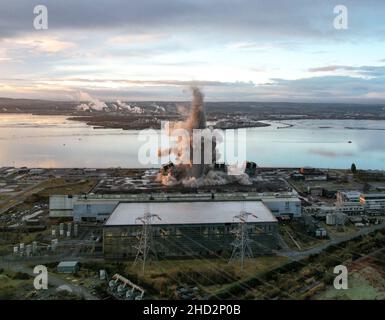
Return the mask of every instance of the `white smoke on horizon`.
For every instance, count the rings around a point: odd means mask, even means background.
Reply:
[[[108,109],[108,107],[105,102],[101,101],[98,99],[93,97],[89,94],[85,92],[81,91],[79,91],[78,96],[78,100],[88,102],[86,103],[82,103],[75,108],[79,111],[102,111],[106,109]]]
[[[144,109],[137,106],[130,106],[130,105],[123,102],[119,100],[116,101],[116,102],[118,106],[121,110],[125,110],[130,112],[131,113],[141,114],[144,113]]]

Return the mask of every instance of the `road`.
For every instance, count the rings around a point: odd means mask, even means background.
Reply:
[[[330,241],[321,244],[312,248],[302,251],[298,251],[285,249],[277,252],[278,255],[285,256],[294,261],[297,261],[307,257],[314,254],[318,254],[330,246],[339,244],[353,239],[358,237],[362,235],[366,235],[376,230],[379,230],[385,227],[384,223],[379,225],[376,225],[364,228],[360,230],[354,234],[342,236],[337,236],[333,237]]]
[[[49,286],[57,288],[61,286],[65,286],[69,287],[74,294],[84,297],[84,299],[89,300],[98,300],[98,297],[90,293],[88,289],[82,286],[75,284],[53,274],[49,272],[48,278],[48,282]],[[9,269],[13,271],[26,273],[34,277],[37,275],[33,273],[33,268],[29,267],[25,263],[18,261],[2,261],[0,264],[0,268]],[[31,290],[34,290],[33,283],[33,279],[31,279]],[[37,264],[43,264],[48,261],[41,261]]]
[[[19,204],[23,203],[28,197],[45,189],[45,187],[39,187],[44,181],[43,181],[31,186],[27,188],[8,198],[0,204],[1,205],[0,214],[2,214],[12,208]]]

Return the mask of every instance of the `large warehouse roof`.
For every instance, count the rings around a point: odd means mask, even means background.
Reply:
[[[161,219],[154,219],[152,224],[199,224],[222,223],[234,222],[233,217],[243,211],[251,213],[257,217],[249,216],[248,222],[273,222],[277,221],[268,208],[260,201],[193,201],[191,202],[156,202],[146,203],[142,202],[124,203],[119,203],[106,222],[106,226],[130,225],[141,224],[136,218],[144,215],[145,211],[158,215]]]

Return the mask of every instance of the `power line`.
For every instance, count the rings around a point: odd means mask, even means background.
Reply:
[[[151,214],[149,208],[149,203],[147,206],[144,215],[136,218],[135,221],[142,223],[142,229],[138,236],[139,242],[137,246],[133,247],[137,249],[137,253],[134,262],[134,266],[141,262],[142,264],[142,270],[144,274],[146,263],[149,257],[149,252],[152,252],[155,259],[157,258],[156,251],[153,245],[153,236],[152,223],[154,219],[162,220],[159,216],[155,214]]]
[[[253,258],[253,255],[250,244],[253,241],[249,237],[249,226],[247,222],[250,215],[251,216],[256,217],[254,214],[247,212],[242,208],[242,211],[237,215],[233,217],[233,221],[238,223],[237,229],[234,231],[235,235],[235,239],[232,243],[233,249],[231,257],[229,262],[233,261],[240,258],[241,267],[242,272],[243,270],[245,257],[249,258]],[[244,204],[241,206],[244,207]]]

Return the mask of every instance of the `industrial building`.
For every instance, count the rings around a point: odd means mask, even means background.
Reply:
[[[344,214],[349,216],[353,216],[364,215],[365,213],[365,206],[359,203],[353,202],[342,202],[344,203],[339,203],[335,206],[323,206],[319,209],[323,215],[332,214],[338,214],[336,213]]]
[[[181,193],[162,193],[144,194],[102,195],[95,195],[73,196],[73,199],[68,196],[50,196],[50,217],[73,217],[74,222],[91,221],[105,221],[113,211],[119,202],[140,202],[157,201],[162,202],[185,201],[212,200],[216,201],[229,200],[240,201],[244,200],[251,201],[262,201],[266,206],[276,217],[287,216],[296,218],[301,216],[301,202],[296,193],[286,192],[280,193],[268,193],[264,194],[254,193],[215,193],[198,193],[200,194],[189,193],[185,194]]]
[[[247,233],[250,242],[249,246],[254,254],[262,254],[271,253],[271,250],[278,248],[278,221],[262,201],[209,201],[146,202],[122,202],[118,204],[106,222],[103,229],[103,249],[105,258],[132,258],[136,256],[140,237],[144,230],[142,218],[146,212],[154,217],[151,224],[152,251],[159,257],[229,256],[233,248],[232,244],[235,239],[235,234],[240,225],[236,217],[241,212],[248,212]]]
[[[385,212],[385,193],[375,193],[371,194],[362,194],[360,197],[360,203],[364,205],[367,212],[370,213],[381,213]]]
[[[74,203],[77,199],[77,196],[67,195],[52,195],[49,199],[49,215],[51,218],[62,217],[72,217],[73,215],[73,211]]]
[[[59,263],[57,267],[57,272],[60,273],[77,273],[75,272],[79,271],[79,262],[77,261],[63,261]]]
[[[336,198],[338,203],[347,202],[360,202],[361,192],[359,191],[338,191],[336,194]]]
[[[304,167],[299,169],[299,174],[301,174],[302,175],[304,180],[307,181],[326,181],[327,179],[327,174],[321,170],[309,167]]]
[[[301,217],[301,202],[298,197],[264,197],[261,199],[266,206],[276,217],[289,216],[295,218]]]
[[[87,221],[91,222],[98,221],[105,221],[109,216],[117,205],[118,205],[119,201],[115,199],[93,199],[83,198],[76,201],[73,206],[73,220],[76,222],[83,222]]]
[[[343,213],[339,212],[334,212],[336,213],[330,213],[326,215],[326,224],[329,225],[334,225],[341,226],[345,225],[345,223],[347,219],[347,215]]]

